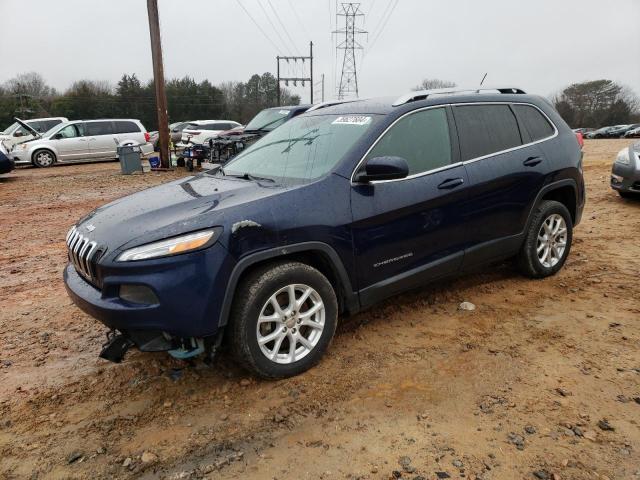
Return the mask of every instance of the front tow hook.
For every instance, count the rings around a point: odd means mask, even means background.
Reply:
[[[115,363],[120,363],[124,357],[129,348],[133,347],[134,342],[122,334],[108,335],[108,341],[104,345],[99,357]]]

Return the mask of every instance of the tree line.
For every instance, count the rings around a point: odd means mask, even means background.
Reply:
[[[142,82],[135,74],[124,74],[115,86],[105,81],[80,80],[75,82],[64,92],[60,92],[48,85],[40,74],[32,72],[18,75],[0,86],[0,130],[13,122],[14,117],[25,119],[54,116],[61,116],[72,119],[119,118],[133,118],[141,120],[148,130],[157,130],[157,119],[155,105],[155,93],[153,81]],[[260,110],[277,105],[277,79],[269,72],[260,75],[255,74],[246,82],[226,82],[215,86],[207,80],[197,82],[189,76],[167,80],[166,90],[170,122],[204,119],[228,119],[246,123]],[[286,88],[281,88],[282,105],[296,105],[300,103],[300,97],[289,92]]]
[[[623,124],[640,123],[640,102],[636,94],[629,88],[606,79],[571,84],[552,96],[550,100],[563,118],[572,128],[595,128]],[[457,86],[455,82],[433,78],[426,78],[413,90],[424,90],[453,87]]]

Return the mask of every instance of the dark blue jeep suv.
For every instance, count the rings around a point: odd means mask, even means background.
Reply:
[[[338,316],[351,314],[398,293],[514,256],[522,273],[535,279],[552,275],[563,266],[571,246],[573,228],[580,220],[585,200],[581,149],[576,137],[547,100],[513,88],[486,90],[444,90],[413,92],[397,99],[363,100],[316,106],[270,133],[220,169],[175,181],[128,196],[93,211],[73,227],[67,237],[70,262],[63,273],[67,289],[77,306],[112,329],[101,356],[118,362],[132,345],[144,351],[167,351],[180,358],[214,353],[223,340],[241,364],[260,376],[276,378],[298,374],[314,365],[325,352],[335,332]]]

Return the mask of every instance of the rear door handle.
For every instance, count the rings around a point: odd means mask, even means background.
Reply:
[[[438,185],[438,189],[440,189],[449,190],[457,187],[463,184],[465,179],[461,178],[456,178],[454,179],[448,179],[444,181],[440,184]]]
[[[531,167],[535,166],[542,162],[542,158],[538,157],[528,157],[523,163],[524,166]]]

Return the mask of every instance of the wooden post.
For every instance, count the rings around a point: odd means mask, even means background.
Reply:
[[[170,168],[169,145],[169,133],[167,103],[165,88],[165,83],[162,54],[159,19],[157,0],[147,0],[147,4],[151,45],[154,80],[159,139],[159,145],[161,164],[162,168]]]

